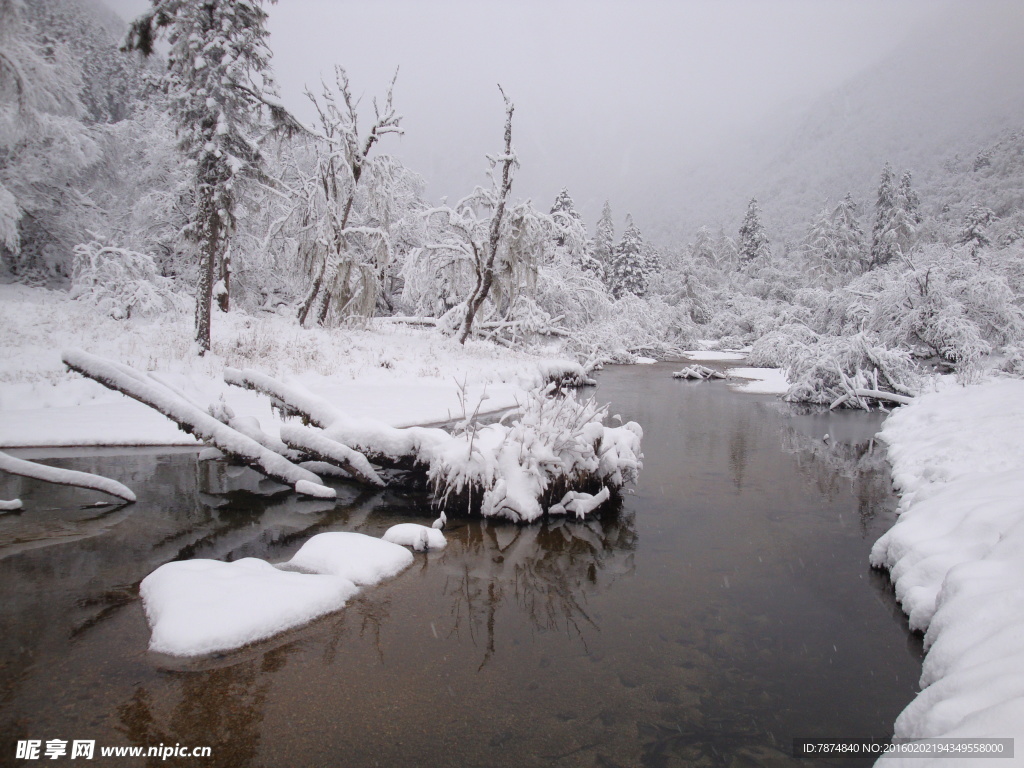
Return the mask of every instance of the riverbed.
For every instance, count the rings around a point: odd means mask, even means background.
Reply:
[[[94,451],[61,456],[41,448],[47,463],[104,474],[133,487],[140,499],[135,505],[94,507],[101,494],[0,477],[0,498],[22,497],[25,510],[0,517],[0,764],[13,764],[17,739],[89,739],[99,745],[211,746],[212,757],[163,763],[210,766],[757,766],[823,764],[790,758],[794,737],[888,737],[895,717],[916,694],[921,658],[920,638],[909,631],[886,578],[866,563],[871,543],[893,523],[895,504],[883,451],[873,440],[881,415],[800,411],[770,396],[736,394],[720,381],[690,382],[671,379],[675,364],[607,368],[593,391],[583,391],[644,428],[644,471],[618,510],[585,522],[555,519],[532,527],[452,519],[445,551],[416,555],[415,565],[395,579],[364,591],[339,613],[234,653],[184,661],[151,653],[137,583],[163,562],[190,557],[287,559],[315,532],[349,530],[378,535],[397,522],[428,522],[435,516],[422,492],[371,492],[338,483],[339,502],[301,501],[247,470],[198,460],[195,451]]]

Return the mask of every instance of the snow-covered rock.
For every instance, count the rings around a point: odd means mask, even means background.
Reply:
[[[393,526],[386,531],[382,538],[385,542],[389,542],[395,545],[407,546],[417,551],[422,551],[442,549],[446,546],[447,542],[441,530],[434,528],[412,523],[404,523]]]
[[[413,555],[401,546],[358,533],[330,532],[316,535],[306,542],[290,561],[276,565],[252,557],[229,563],[202,559],[173,562],[161,566],[143,580],[140,591],[152,632],[150,650],[178,656],[190,656],[229,650],[267,638],[342,608],[361,586],[369,586],[396,575],[413,562]]]
[[[201,559],[166,563],[143,580],[140,590],[152,632],[150,650],[178,656],[190,656],[228,650],[267,638],[341,608],[358,589],[353,582],[337,576],[286,572],[256,558],[247,558],[229,563]]]
[[[284,567],[313,573],[326,574],[342,577],[358,585],[372,585],[398,574],[413,562],[413,556],[408,550],[387,538],[381,539],[353,532],[329,532],[316,535],[308,540]]]

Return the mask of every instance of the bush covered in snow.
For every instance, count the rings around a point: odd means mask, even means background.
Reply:
[[[150,316],[182,306],[185,298],[175,292],[172,280],[160,275],[152,256],[127,249],[109,246],[93,241],[75,246],[72,279],[71,298],[90,303],[114,319],[127,319],[134,316]]]
[[[573,393],[553,398],[553,384],[544,389],[534,390],[520,406],[519,414],[510,426],[500,423],[483,426],[467,423],[454,439],[435,451],[428,474],[442,505],[459,498],[469,507],[478,507],[485,517],[499,516],[522,522],[537,520],[546,510],[560,512],[574,511],[582,517],[609,497],[608,492],[635,480],[642,465],[640,447],[642,429],[633,421],[618,427],[606,427],[607,407],[598,407],[592,399],[580,402]],[[560,507],[571,490],[576,495]]]

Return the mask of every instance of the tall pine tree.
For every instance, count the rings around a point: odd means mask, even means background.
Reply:
[[[156,38],[164,33],[170,46],[163,84],[168,94],[182,152],[193,169],[194,202],[187,234],[199,245],[199,271],[196,300],[195,337],[201,356],[211,347],[211,313],[215,279],[223,281],[218,291],[226,297],[230,272],[226,258],[243,180],[262,175],[263,160],[257,144],[261,115],[265,107],[276,125],[295,130],[298,126],[276,100],[276,88],[270,73],[270,52],[267,46],[266,14],[260,0],[152,0],[152,7],[132,23],[123,47],[151,55]]]
[[[648,261],[642,236],[639,230],[633,222],[631,216],[627,215],[623,237],[614,250],[610,273],[610,288],[614,298],[620,298],[628,293],[640,297],[646,295],[648,286],[647,277]]]
[[[739,253],[742,267],[753,263],[758,260],[766,260],[770,255],[770,244],[765,230],[761,222],[759,205],[754,197],[749,202],[745,217],[739,231]]]
[[[596,230],[593,242],[593,257],[602,267],[607,278],[608,287],[611,288],[610,280],[611,272],[611,266],[614,254],[615,245],[614,240],[615,233],[610,204],[606,200],[596,226]]]

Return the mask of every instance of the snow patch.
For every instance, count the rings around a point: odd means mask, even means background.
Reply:
[[[745,380],[741,382],[731,382],[730,386],[737,391],[749,394],[764,394],[783,395],[789,390],[790,384],[785,372],[779,369],[771,368],[737,367],[729,370],[729,378]]]

